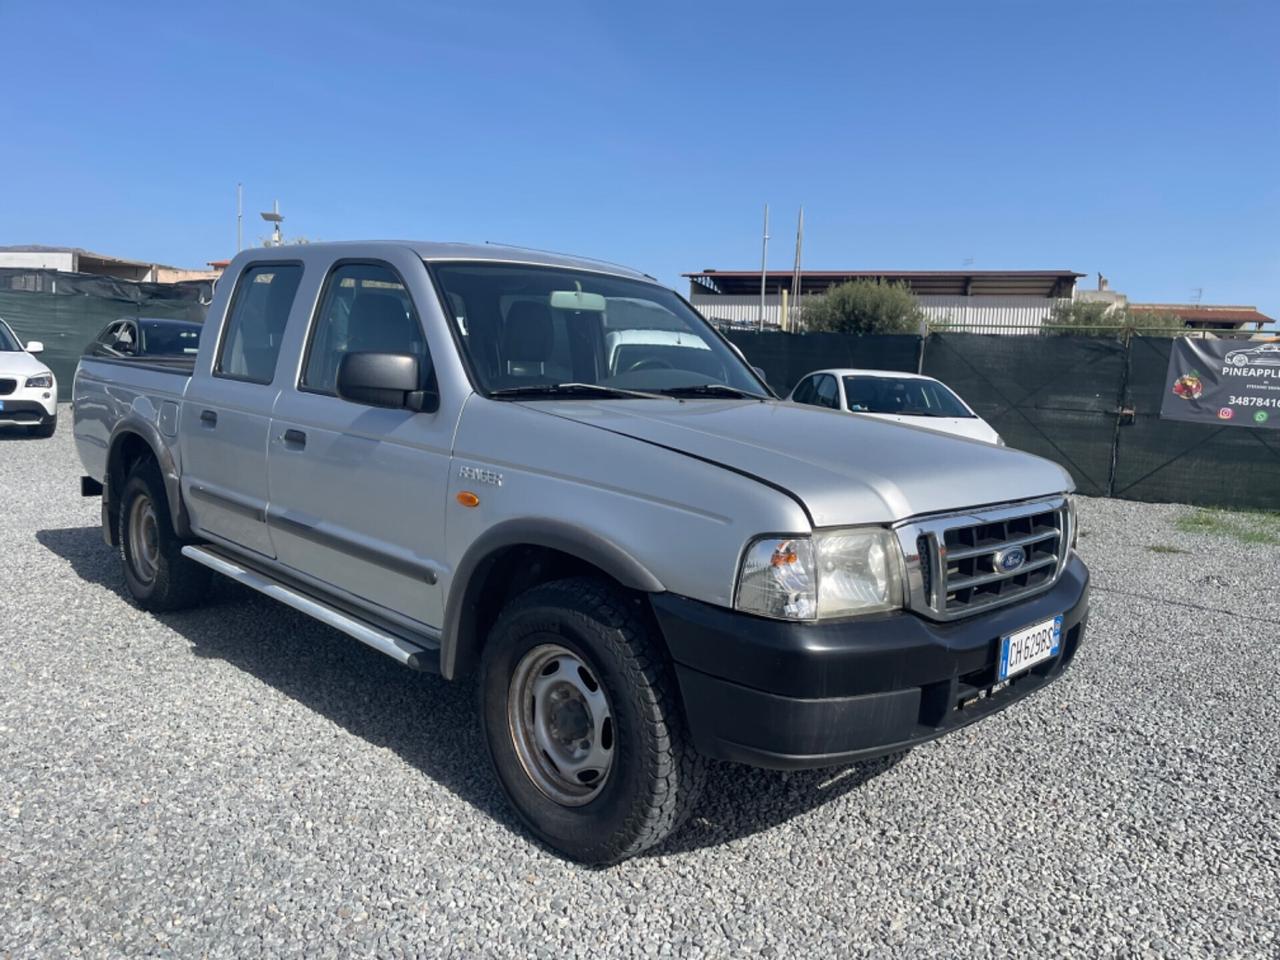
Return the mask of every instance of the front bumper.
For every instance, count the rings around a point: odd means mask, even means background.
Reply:
[[[826,623],[792,623],[759,618],[671,594],[651,594],[652,605],[670,650],[695,747],[707,756],[771,768],[788,769],[834,765],[888,754],[930,740],[998,711],[1050,683],[1065,671],[1083,640],[1087,620],[1089,575],[1085,565],[1073,554],[1057,584],[1031,599],[956,622],[938,623],[904,612]],[[1058,656],[1009,681],[1004,688],[992,694],[1001,636],[1058,614],[1063,614],[1062,646]]]
[[[53,390],[37,389],[19,389],[9,394],[0,396],[0,426],[35,426],[46,422],[56,416],[56,395]]]
[[[57,384],[55,380],[50,387],[26,387],[27,375],[13,375],[0,372],[0,426],[23,425],[27,426],[40,425],[57,415]]]

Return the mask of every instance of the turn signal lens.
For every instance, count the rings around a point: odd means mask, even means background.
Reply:
[[[768,539],[757,540],[750,545],[744,558],[739,578],[736,605],[739,609],[760,615],[783,619],[812,619],[817,611],[812,546],[808,538]]]
[[[480,502],[479,496],[469,491],[461,491],[456,496],[457,502],[464,507],[473,508],[478,506]]]

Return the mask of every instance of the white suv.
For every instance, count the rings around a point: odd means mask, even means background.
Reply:
[[[25,347],[7,324],[0,318],[0,427],[13,426],[27,426],[36,436],[49,437],[54,434],[57,424],[57,383],[52,371],[32,355],[43,351],[43,343],[31,340]]]

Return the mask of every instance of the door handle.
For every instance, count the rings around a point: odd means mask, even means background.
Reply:
[[[216,426],[218,417],[215,411],[206,409],[201,412],[200,417],[201,422],[210,426]]]
[[[291,428],[285,430],[281,438],[285,444],[294,446],[305,447],[306,443],[306,434],[301,430]]]

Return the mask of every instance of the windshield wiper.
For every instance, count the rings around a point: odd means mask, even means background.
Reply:
[[[549,384],[532,384],[502,388],[490,392],[489,396],[493,398],[516,399],[523,397],[556,397],[589,396],[622,398],[629,397],[651,399],[661,399],[659,394],[603,385],[577,382]]]
[[[680,386],[667,388],[657,391],[663,395],[676,397],[693,396],[724,396],[760,400],[769,399],[764,395],[744,390],[721,383],[706,383],[708,384]]]

